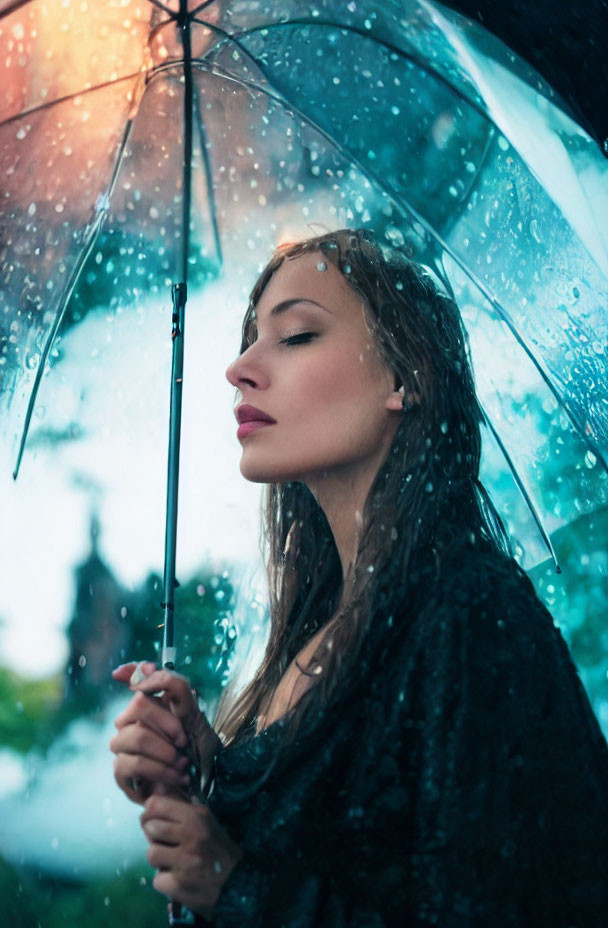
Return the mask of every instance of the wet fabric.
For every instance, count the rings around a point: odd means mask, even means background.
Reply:
[[[421,581],[394,615],[374,616],[357,686],[348,688],[337,705],[303,726],[295,742],[279,751],[282,719],[254,738],[252,720],[217,759],[208,805],[245,851],[225,883],[213,915],[217,928],[379,928],[434,925],[444,928],[601,928],[608,906],[608,749],[561,633],[516,563],[476,546],[452,554],[436,589]]]

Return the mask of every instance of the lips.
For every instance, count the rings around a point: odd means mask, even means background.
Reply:
[[[250,405],[242,404],[235,411],[236,417],[240,425],[241,424],[251,422],[276,423],[274,419],[262,411]]]
[[[276,420],[257,408],[246,404],[244,404],[235,409],[236,417],[239,423],[239,427],[237,431],[237,438],[241,441],[259,430],[274,424]]]

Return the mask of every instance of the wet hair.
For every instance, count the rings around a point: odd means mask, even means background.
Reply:
[[[264,658],[255,676],[231,706],[229,687],[217,710],[215,727],[228,744],[263,712],[289,664],[315,632],[325,625],[332,633],[324,638],[304,672],[317,675],[315,683],[295,704],[285,737],[292,740],[305,714],[330,704],[355,668],[374,609],[380,607],[397,616],[411,586],[417,551],[432,551],[436,582],[440,582],[442,564],[450,548],[461,543],[465,535],[507,555],[511,552],[504,527],[479,479],[482,411],[476,395],[466,333],[456,302],[438,288],[429,272],[394,249],[384,248],[369,231],[345,229],[279,247],[254,285],[243,323],[241,353],[257,338],[255,308],[268,282],[284,261],[317,250],[336,267],[363,302],[365,315],[382,357],[395,375],[395,388],[403,386],[404,396],[416,399],[404,405],[402,418],[387,456],[372,485],[364,509],[356,563],[343,596],[341,564],[329,524],[311,492],[302,482],[273,483],[266,486],[263,535],[270,590],[270,634]]]

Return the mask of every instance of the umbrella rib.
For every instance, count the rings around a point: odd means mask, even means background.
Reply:
[[[70,298],[77,282],[82,269],[94,246],[108,211],[108,202],[115,185],[121,164],[123,155],[133,126],[133,119],[129,119],[126,125],[116,158],[107,193],[104,196],[104,205],[98,210],[94,221],[90,228],[88,236],[68,279],[60,305],[42,351],[26,412],[16,463],[12,476],[15,481],[18,476],[28,435],[33,412],[45,366],[53,346]]]
[[[96,91],[127,81],[133,81],[142,77],[142,71],[137,71],[123,77],[103,82],[94,86],[79,90],[74,92],[45,102],[27,109],[8,117],[0,123],[0,127],[59,105],[79,97],[83,97]],[[154,72],[159,69],[151,69],[146,76],[146,80],[149,81]]]
[[[482,410],[484,423],[488,428],[496,441],[514,479],[519,491],[523,497],[527,506],[530,511],[543,540],[554,562],[555,568],[557,573],[561,573],[561,568],[558,562],[556,554],[549,536],[543,524],[542,520],[534,502],[531,497],[502,439],[483,405],[479,403]]]
[[[256,91],[270,98],[289,113],[295,115],[304,123],[313,129],[350,163],[354,166],[380,190],[386,194],[398,207],[422,226],[429,235],[453,260],[494,309],[505,324],[514,338],[530,360],[558,404],[562,408],[573,427],[581,437],[586,445],[603,464],[604,468],[608,473],[608,459],[598,442],[589,434],[586,427],[569,407],[564,398],[513,322],[509,313],[494,294],[465,263],[446,241],[435,227],[406,200],[389,187],[374,171],[364,164],[348,149],[288,99],[254,81],[238,76],[214,63],[213,68],[218,69],[218,74],[223,74],[243,86]],[[267,80],[269,80],[263,68],[245,48],[241,50],[253,61]],[[198,59],[196,63],[205,64],[204,60]]]
[[[206,181],[208,199],[216,253],[218,260],[219,268],[223,263],[223,255],[215,205],[215,189],[213,181],[213,175],[210,157],[206,143],[206,133],[203,119],[200,108],[200,101],[197,93],[194,93],[194,106],[196,111],[200,145]]]

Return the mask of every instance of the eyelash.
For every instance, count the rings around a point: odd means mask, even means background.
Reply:
[[[303,332],[286,337],[280,340],[281,343],[289,347],[296,347],[296,346],[308,343],[316,337],[316,333],[310,332]]]

